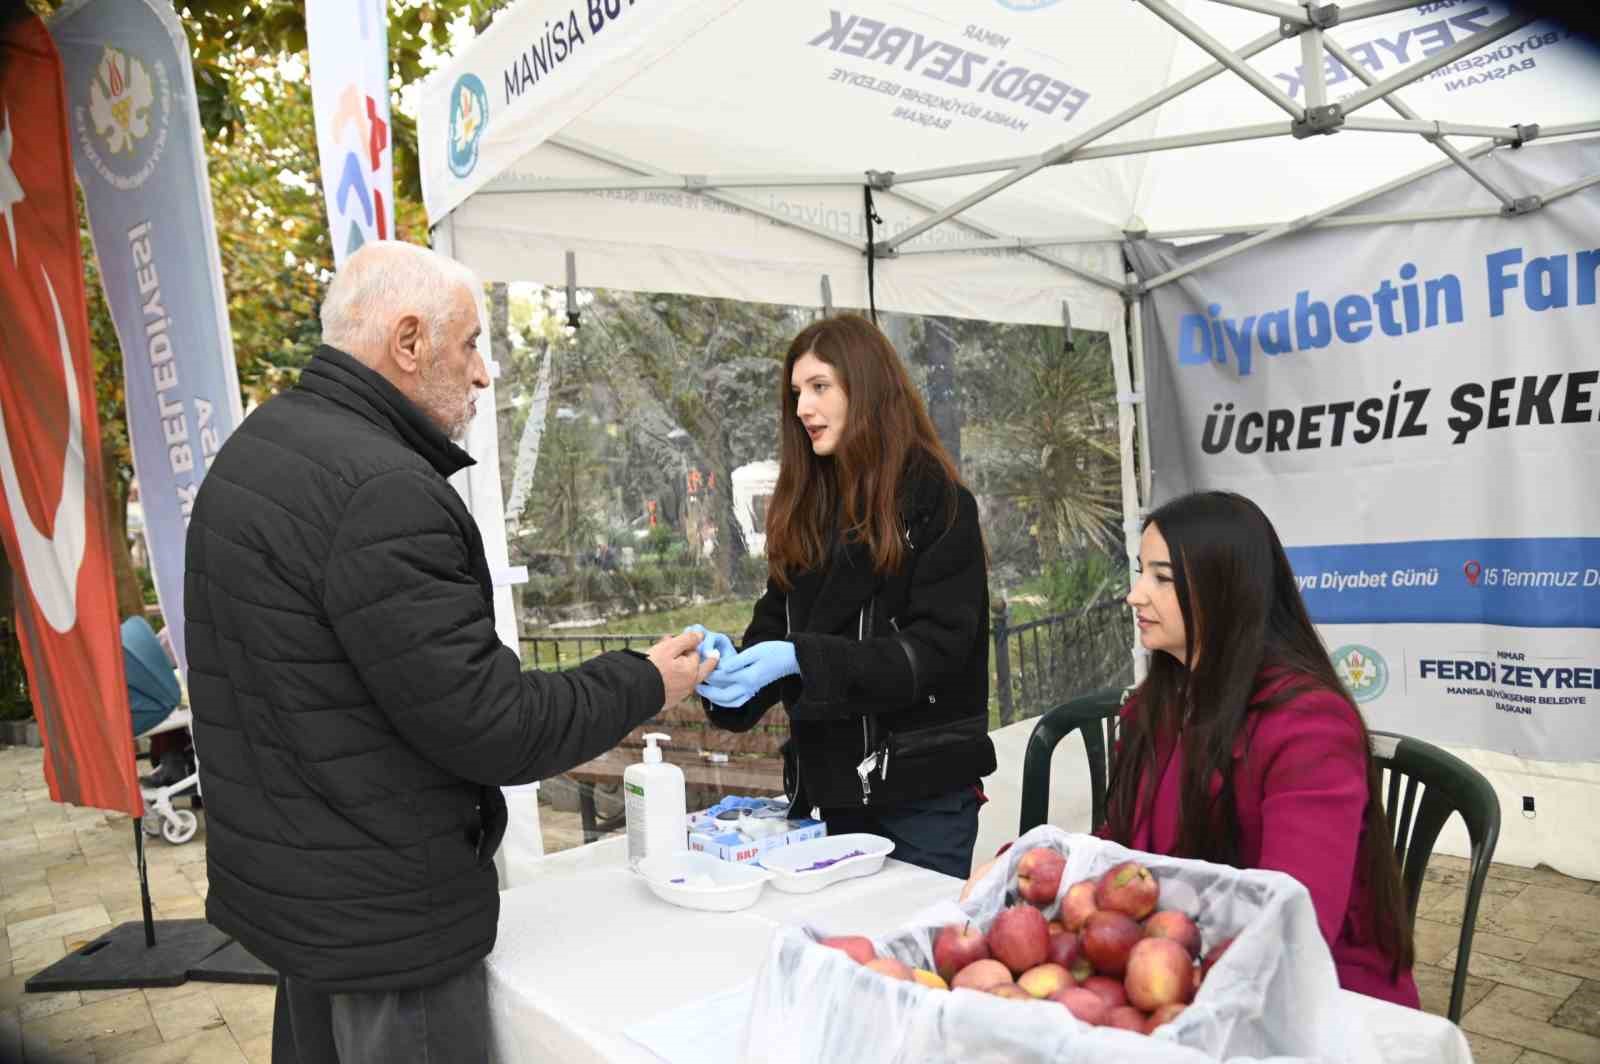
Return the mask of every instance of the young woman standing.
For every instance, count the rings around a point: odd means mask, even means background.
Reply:
[[[896,858],[963,878],[969,873],[982,796],[978,781],[996,768],[988,732],[988,615],[986,559],[975,502],[940,443],[916,388],[890,342],[872,323],[854,314],[820,319],[800,333],[789,347],[781,380],[780,474],[768,508],[765,537],[770,579],[736,653],[728,636],[708,631],[702,649],[722,655],[717,670],[699,687],[712,725],[737,732],[753,727],[781,700],[791,720],[791,737],[784,747],[786,787],[796,810],[819,810],[832,834],[866,831],[893,839]]]

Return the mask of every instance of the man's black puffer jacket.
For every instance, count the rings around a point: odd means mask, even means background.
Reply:
[[[208,920],[279,971],[329,991],[426,987],[487,955],[495,940],[499,896],[492,856],[504,831],[505,807],[497,786],[549,777],[606,751],[662,707],[665,692],[658,670],[640,654],[612,652],[565,674],[522,673],[517,655],[496,639],[489,572],[476,524],[446,477],[472,461],[385,379],[342,352],[324,346],[294,389],[251,414],[214,458],[199,491],[188,530],[185,595],[190,693],[207,819]]]

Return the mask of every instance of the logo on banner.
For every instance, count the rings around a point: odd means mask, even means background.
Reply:
[[[1343,646],[1333,652],[1332,659],[1336,673],[1357,703],[1365,703],[1380,697],[1386,689],[1389,681],[1389,667],[1381,655],[1371,648],[1363,645],[1352,644]]]
[[[474,169],[479,159],[479,142],[488,118],[488,98],[483,83],[475,74],[465,73],[457,81],[450,98],[449,142],[448,159],[451,171],[457,178],[466,178]]]
[[[81,107],[75,116],[78,138],[95,170],[110,184],[126,192],[141,187],[153,173],[167,143],[172,101],[166,66],[160,62],[149,64],[129,53],[107,45],[90,78],[87,122]]]

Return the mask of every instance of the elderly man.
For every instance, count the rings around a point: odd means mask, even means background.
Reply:
[[[614,651],[565,673],[521,672],[518,656],[495,637],[489,572],[477,526],[446,478],[472,461],[457,445],[490,378],[477,348],[476,279],[463,267],[420,247],[376,242],[355,253],[331,283],[321,314],[324,343],[293,389],[253,412],[215,457],[196,500],[188,533],[186,591],[189,680],[208,821],[208,919],[280,972],[273,1036],[273,1061],[482,1061],[486,1056],[487,1003],[482,960],[495,942],[499,895],[492,858],[506,825],[499,785],[544,779],[598,755],[703,679],[713,662],[701,663],[694,632],[658,643],[647,655]]]

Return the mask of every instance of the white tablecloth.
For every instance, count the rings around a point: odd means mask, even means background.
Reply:
[[[780,925],[805,923],[842,934],[877,935],[892,931],[925,906],[954,897],[960,881],[890,859],[878,875],[839,883],[811,895],[789,895],[768,887],[754,906],[733,914],[689,911],[658,900],[625,865],[623,839],[615,838],[547,857],[535,882],[502,893],[498,942],[487,963],[493,1053],[496,1064],[578,1064],[589,1061],[621,1061],[660,1064],[661,1058],[623,1032],[676,1009],[704,1014],[706,1000],[753,980],[765,958],[771,934]],[[1444,1019],[1349,993],[1350,1008],[1364,1017],[1390,1064],[1470,1064],[1471,1056],[1461,1031]],[[725,1009],[727,1046],[735,1045],[742,1026],[735,995],[708,1007]],[[707,1049],[702,1060],[732,1056]]]

